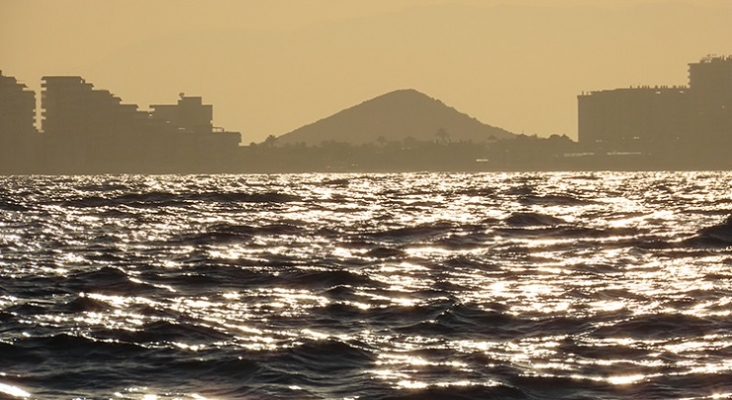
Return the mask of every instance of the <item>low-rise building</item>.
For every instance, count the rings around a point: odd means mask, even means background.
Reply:
[[[150,114],[151,119],[156,122],[171,129],[183,132],[208,133],[212,133],[213,129],[213,106],[203,104],[201,97],[188,97],[181,93],[177,104],[173,105],[151,105],[152,112]]]

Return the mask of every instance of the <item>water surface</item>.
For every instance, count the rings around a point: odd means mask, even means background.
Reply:
[[[174,176],[0,177],[0,398],[226,399],[231,398],[331,399],[344,398],[391,399],[421,398],[504,399],[705,399],[732,398],[732,252],[725,242],[696,235],[700,228],[721,223],[732,211],[732,173],[539,173],[335,175],[331,174]]]

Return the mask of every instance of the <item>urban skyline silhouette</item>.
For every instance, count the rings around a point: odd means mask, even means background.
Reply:
[[[413,90],[395,91],[365,102],[278,137],[273,135],[263,142],[240,146],[241,134],[213,126],[213,105],[204,104],[201,97],[180,95],[177,104],[150,104],[151,111],[141,111],[136,104],[127,104],[108,90],[96,88],[80,76],[47,76],[42,78],[41,111],[36,111],[36,94],[13,77],[1,75],[0,137],[3,149],[1,173],[163,173],[352,170],[356,171],[430,169],[441,170],[554,169],[675,169],[722,168],[729,164],[720,148],[732,142],[732,57],[709,56],[689,65],[689,86],[641,86],[585,92],[578,95],[578,114],[579,136],[576,142],[558,135],[544,138],[517,135],[482,123],[428,96]],[[465,135],[477,127],[486,133]],[[387,141],[399,144],[387,152]],[[462,154],[456,148],[467,143]]]

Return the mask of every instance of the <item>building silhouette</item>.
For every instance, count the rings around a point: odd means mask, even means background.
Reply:
[[[149,116],[155,123],[161,123],[168,128],[183,132],[208,133],[212,133],[213,129],[213,105],[204,105],[201,97],[187,97],[181,92],[178,103],[174,105],[151,105],[152,111]]]
[[[154,132],[160,138],[169,143],[175,143],[176,155],[178,164],[197,163],[222,170],[231,169],[236,160],[241,139],[240,133],[227,131],[213,126],[213,105],[203,104],[202,97],[192,96],[186,96],[181,92],[177,104],[169,105],[164,104],[150,105],[152,111],[148,114],[147,125],[148,131]]]
[[[646,86],[583,93],[578,96],[578,139],[583,148],[602,153],[634,152],[674,167],[690,167],[694,165],[715,167],[714,161],[726,156],[721,149],[732,143],[732,57],[707,56],[697,63],[689,63],[689,85],[684,87]]]
[[[202,97],[187,97],[181,94],[177,104],[151,106],[152,111],[141,111],[136,104],[126,104],[108,90],[99,89],[79,76],[47,76],[42,78],[40,133],[35,128],[36,106],[36,94],[15,79],[0,74],[0,173],[52,173],[56,174],[221,172],[233,169],[238,159],[240,136],[239,132],[229,132],[213,126],[213,105],[203,104]]]
[[[690,93],[692,100],[692,115],[693,127],[698,134],[700,139],[709,144],[729,142],[732,138],[732,56],[722,57],[716,57],[708,56],[700,61],[689,65],[689,77]]]
[[[42,129],[45,134],[62,136],[71,139],[108,136],[126,134],[141,129],[147,117],[146,113],[138,111],[138,106],[133,104],[122,104],[121,99],[106,90],[99,90],[79,76],[47,76],[42,78],[42,90],[41,105],[43,109],[42,116]]]
[[[35,131],[35,92],[29,90],[25,84],[18,82],[16,78],[3,75],[0,70],[0,135],[5,136],[26,134]]]
[[[578,105],[579,142],[614,148],[623,147],[673,138],[678,139],[687,135],[690,106],[690,101],[687,88],[650,87],[638,87],[599,91],[580,95]]]
[[[320,161],[329,154],[349,155],[354,149],[339,148],[335,142],[308,150],[298,144],[280,147],[251,145],[246,152],[240,148],[241,134],[213,126],[213,105],[204,104],[202,97],[180,95],[176,104],[152,104],[149,111],[140,110],[136,104],[127,104],[108,90],[99,89],[79,76],[47,76],[42,78],[41,119],[36,123],[36,94],[14,78],[0,73],[0,174],[200,173],[287,170],[295,158],[301,160],[298,171],[324,164]],[[689,65],[689,84],[681,87],[644,86],[587,92],[578,96],[579,142],[558,136],[547,139],[520,136],[486,142],[489,163],[483,163],[488,169],[697,169],[730,169],[732,165],[728,150],[732,144],[732,57],[709,56]],[[372,154],[365,143],[363,159],[373,159],[386,150],[383,144],[372,148]],[[417,165],[422,169],[439,164],[427,161],[423,164],[391,164],[400,170]],[[413,155],[415,160],[439,158],[422,151]],[[340,164],[352,167],[360,164],[347,156]],[[400,150],[418,146],[405,140]],[[404,110],[396,106],[385,110],[398,114]],[[459,148],[446,140],[442,147]]]
[[[25,170],[37,160],[36,146],[39,139],[35,126],[36,97],[34,92],[28,89],[26,85],[18,82],[16,78],[4,75],[0,70],[0,170],[13,173]]]
[[[47,142],[53,167],[69,173],[79,173],[108,169],[113,171],[122,167],[127,159],[145,155],[136,151],[135,144],[139,143],[146,117],[145,113],[139,112],[136,104],[122,104],[122,100],[107,90],[95,89],[93,84],[87,82],[80,76],[44,76],[41,82],[42,131]]]

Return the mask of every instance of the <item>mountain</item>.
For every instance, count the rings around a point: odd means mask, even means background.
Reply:
[[[317,145],[324,141],[333,141],[360,144],[382,141],[398,141],[409,137],[423,141],[442,140],[484,142],[492,137],[498,139],[513,137],[513,134],[505,130],[487,125],[437,100],[415,90],[409,89],[394,91],[364,102],[316,122],[302,127],[277,138],[276,145],[303,143],[310,145]]]
[[[709,53],[732,54],[732,0],[624,0],[608,1],[570,0],[478,1],[349,1],[275,2],[282,7],[248,6],[251,1],[190,2],[176,2],[175,14],[159,14],[169,1],[147,2],[153,10],[125,18],[117,14],[112,25],[68,12],[89,2],[42,2],[48,8],[63,10],[76,25],[52,12],[36,13],[31,27],[10,18],[0,2],[0,37],[9,37],[11,21],[17,26],[12,41],[0,41],[0,58],[3,71],[11,72],[40,94],[41,75],[80,75],[100,89],[107,89],[127,102],[142,106],[167,103],[181,92],[202,97],[214,107],[216,124],[241,133],[244,143],[263,141],[270,134],[280,135],[347,107],[397,88],[415,88],[443,99],[480,120],[512,131],[548,136],[554,133],[577,137],[577,96],[583,92],[624,87],[641,83],[653,85],[686,85],[688,77],[684,66]],[[325,14],[291,26],[294,6],[313,16],[318,7],[336,12],[359,7],[363,12],[331,17]],[[248,11],[254,8],[266,9],[267,17]],[[73,36],[43,34],[56,30]],[[117,8],[134,9],[122,1]],[[66,28],[77,25],[86,27],[71,31]],[[254,26],[243,20],[258,21]]]

